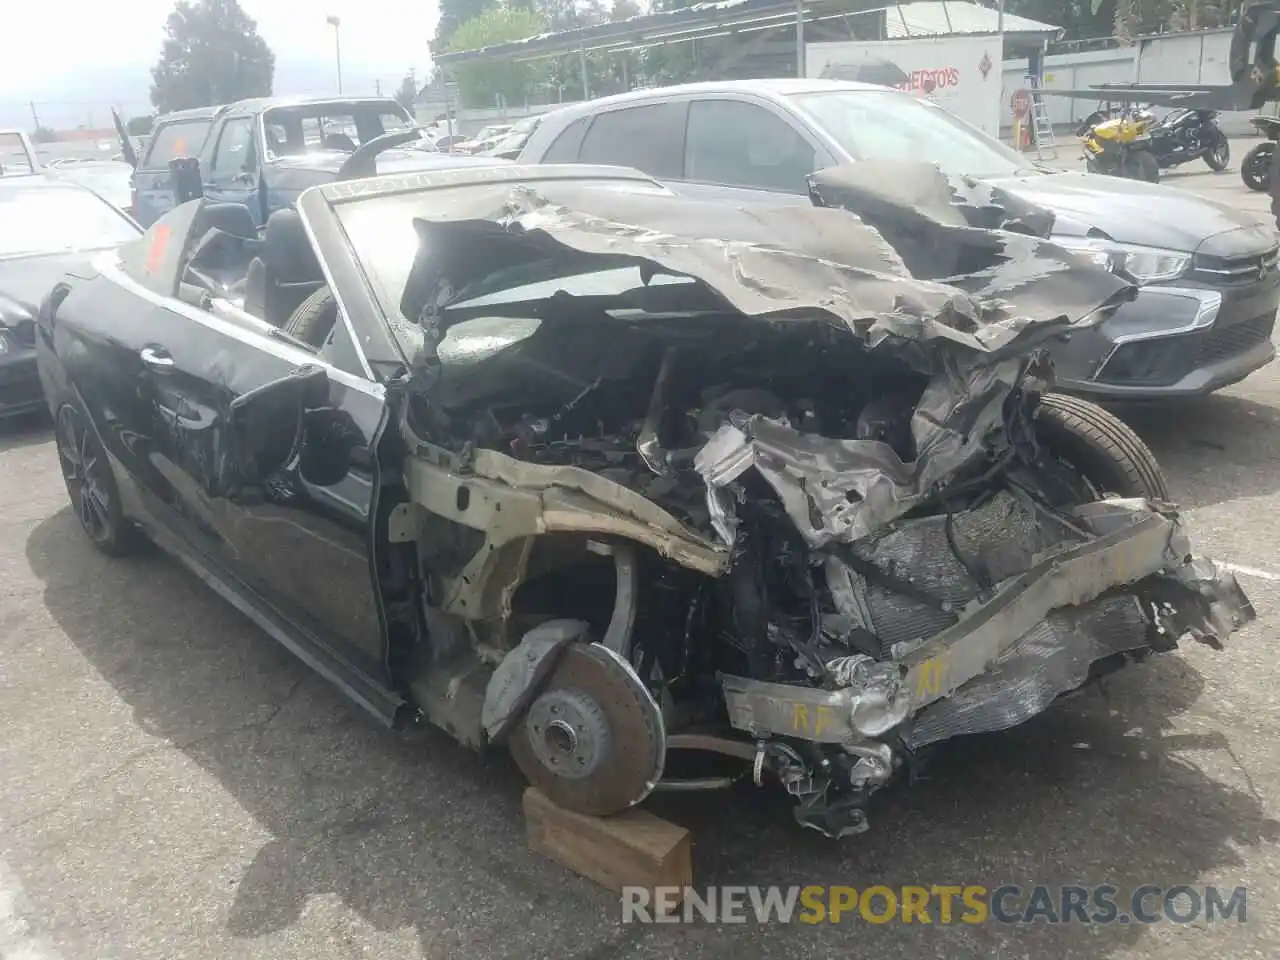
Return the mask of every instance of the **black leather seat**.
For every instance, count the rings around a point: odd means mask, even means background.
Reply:
[[[192,236],[200,236],[212,229],[217,229],[227,234],[244,239],[257,239],[258,231],[251,212],[245,204],[234,202],[208,202],[202,206],[196,217],[196,221],[192,229]]]
[[[246,275],[247,263],[261,252],[262,246],[252,215],[244,203],[204,203],[197,212],[190,234],[195,240],[187,256],[188,268],[216,281],[219,285],[234,284],[235,280]]]
[[[267,221],[261,255],[250,263],[246,279],[244,307],[246,311],[276,326],[283,326],[304,299],[325,284],[323,272],[297,213],[291,209],[274,212]]]

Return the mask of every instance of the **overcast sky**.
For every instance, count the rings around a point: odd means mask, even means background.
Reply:
[[[59,125],[91,119],[96,123],[109,123],[109,108],[118,104],[131,114],[147,108],[149,69],[159,56],[165,21],[173,0],[65,0],[20,2],[0,33],[0,126],[30,125],[29,101],[34,100],[44,124]],[[277,55],[276,94],[325,93],[336,89],[333,29],[325,23],[328,14],[340,16],[344,93],[372,93],[375,79],[382,82],[383,93],[388,95],[411,66],[423,77],[429,63],[428,45],[438,14],[436,0],[240,0],[245,11],[258,22],[259,31]]]

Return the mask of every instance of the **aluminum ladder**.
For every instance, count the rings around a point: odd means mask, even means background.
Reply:
[[[1032,131],[1034,144],[1038,160],[1056,159],[1058,155],[1056,140],[1041,90],[1040,78],[1035,75],[1028,75],[1027,80],[1031,95]]]

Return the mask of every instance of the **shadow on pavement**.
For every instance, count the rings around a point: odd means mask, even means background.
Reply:
[[[160,556],[113,562],[92,552],[66,509],[37,526],[27,541],[27,561],[44,584],[44,603],[68,638],[133,711],[137,724],[164,738],[208,773],[270,836],[238,880],[227,922],[228,938],[254,938],[292,927],[311,899],[332,894],[380,932],[414,928],[427,956],[605,958],[651,956],[795,957],[796,947],[844,957],[857,936],[856,955],[889,958],[1022,956],[1037,945],[1057,957],[1102,957],[1124,951],[1147,934],[1136,925],[1105,928],[887,925],[826,926],[620,926],[616,899],[526,851],[518,774],[503,756],[485,761],[440,733],[407,740],[378,729],[170,559]],[[694,830],[697,884],[902,884],[1186,883],[1239,862],[1236,848],[1280,837],[1258,797],[1211,780],[1180,755],[1187,749],[1228,749],[1216,734],[1191,744],[1169,727],[1202,693],[1201,675],[1175,655],[1135,667],[1013,732],[958,742],[940,753],[927,781],[882,793],[872,811],[871,832],[836,843],[796,827],[785,800],[765,791],[655,798],[653,808]]]
[[[1280,409],[1230,394],[1213,394],[1208,397],[1144,405],[1114,405],[1112,410],[1138,432],[1159,459],[1179,503],[1186,508],[1203,507],[1240,498],[1272,494],[1280,490],[1280,472],[1274,468],[1280,460]]]
[[[44,412],[0,420],[0,453],[13,449],[44,443],[52,438],[52,424],[48,415]]]

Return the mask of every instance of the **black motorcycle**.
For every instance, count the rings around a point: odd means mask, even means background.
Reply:
[[[1271,168],[1276,142],[1280,137],[1280,118],[1258,116],[1250,120],[1261,135],[1268,138],[1249,150],[1241,164],[1241,177],[1247,187],[1256,192],[1266,192],[1270,189]]]
[[[1231,157],[1227,138],[1216,122],[1217,111],[1186,108],[1173,109],[1149,129],[1150,143],[1148,147],[1162,170],[1202,158],[1212,170],[1220,172],[1226,169]]]

